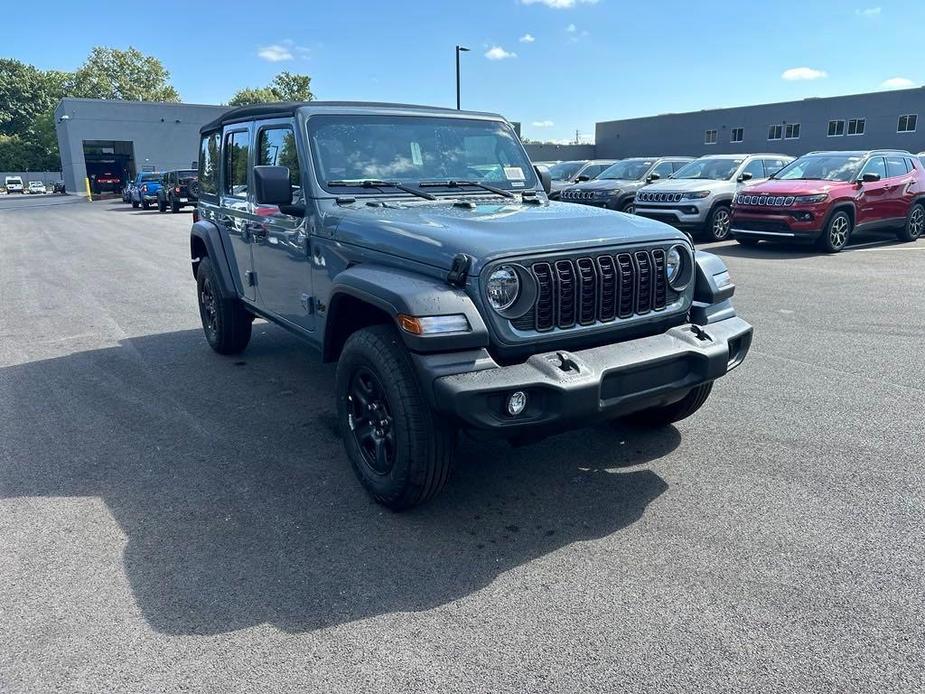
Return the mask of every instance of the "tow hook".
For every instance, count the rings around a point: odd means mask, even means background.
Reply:
[[[698,340],[705,341],[712,341],[711,336],[707,333],[699,326],[695,324],[691,324],[691,329],[693,333]]]

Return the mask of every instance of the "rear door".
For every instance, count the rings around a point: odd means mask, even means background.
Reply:
[[[308,225],[305,217],[283,213],[278,207],[255,205],[254,210],[255,216],[250,223],[254,268],[257,278],[257,303],[261,309],[307,330],[314,328],[310,255]],[[300,163],[294,126],[292,119],[274,119],[256,123],[255,132],[255,152],[254,165],[286,166],[289,170],[294,205],[304,205]]]
[[[906,157],[897,154],[885,157],[887,175],[886,184],[886,193],[889,218],[894,220],[905,219],[912,201],[912,185],[914,181],[914,175],[911,171]]]
[[[236,124],[227,126],[223,134],[222,157],[222,171],[219,198],[220,202],[215,221],[227,239],[237,267],[243,295],[253,302],[256,298],[256,294],[250,232],[248,225],[250,204],[248,200],[249,180],[252,163],[251,133],[249,124]]]
[[[889,181],[887,179],[886,163],[882,156],[876,156],[869,159],[863,167],[859,175],[859,181],[866,173],[874,173],[880,175],[880,181],[861,183],[856,204],[857,208],[857,214],[856,225],[875,225],[890,216],[890,202],[888,192]]]

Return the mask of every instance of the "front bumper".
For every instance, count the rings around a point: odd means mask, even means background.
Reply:
[[[753,214],[734,209],[733,212],[730,231],[734,237],[773,240],[797,243],[812,243],[822,234],[826,211],[811,208],[806,210],[793,209],[777,214]]]
[[[525,363],[500,367],[484,351],[462,355],[413,355],[418,372],[438,412],[457,419],[470,427],[513,436],[537,430],[566,429],[674,402],[682,398],[695,386],[717,379],[742,362],[751,345],[752,327],[738,317],[732,317],[704,326],[685,324],[658,335],[574,352],[557,351],[531,356]],[[519,416],[510,416],[506,410],[507,399],[515,390],[527,393],[527,406]],[[458,373],[449,373],[464,366],[468,369]]]
[[[635,202],[635,214],[648,218],[663,222],[682,230],[698,230],[704,226],[711,206],[700,200],[693,200],[663,205],[654,205],[650,203]]]

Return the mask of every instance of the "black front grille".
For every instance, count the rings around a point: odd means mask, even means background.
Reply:
[[[789,233],[791,230],[786,222],[778,220],[735,219],[734,228],[749,231],[759,231]]]
[[[653,249],[598,256],[535,262],[529,265],[537,283],[537,298],[533,310],[511,322],[516,329],[546,331],[555,328],[567,329],[579,325],[590,325],[596,322],[608,322],[664,309],[669,301],[669,289],[665,273],[665,250]]]

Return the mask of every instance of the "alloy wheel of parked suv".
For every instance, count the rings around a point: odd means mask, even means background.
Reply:
[[[897,233],[899,240],[909,242],[914,241],[921,237],[925,229],[925,208],[921,203],[917,203],[911,206],[908,216],[906,225]]]
[[[724,240],[728,237],[731,225],[731,214],[729,208],[725,206],[717,206],[711,214],[708,229],[709,236],[714,241],[720,241]]]
[[[820,244],[823,250],[830,252],[838,252],[842,250],[847,243],[851,233],[852,225],[850,216],[844,211],[837,211],[829,221],[824,234],[820,238]]]

